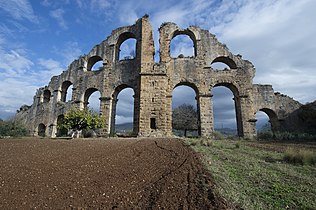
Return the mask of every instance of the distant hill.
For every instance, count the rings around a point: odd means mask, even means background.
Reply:
[[[312,134],[316,134],[316,101],[309,103],[303,105],[297,110],[292,113],[287,117],[283,123],[283,129],[291,131],[308,133]]]
[[[215,128],[215,131],[217,131],[221,133],[226,136],[236,136],[237,134],[237,129],[227,128]]]
[[[116,124],[115,127],[116,133],[128,133],[132,131],[133,129],[133,124],[132,122],[130,123]]]

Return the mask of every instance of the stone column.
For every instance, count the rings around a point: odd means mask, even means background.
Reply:
[[[167,95],[165,101],[166,99],[165,103],[166,107],[166,115],[165,128],[165,132],[167,136],[171,136],[173,135],[172,126],[172,95]]]
[[[201,137],[210,137],[212,134],[214,130],[213,114],[212,105],[212,96],[214,95],[208,94],[200,94],[198,97],[198,104],[200,112],[199,115],[200,113],[199,119],[200,117],[200,133]]]
[[[111,130],[111,97],[100,97],[100,115],[105,121],[105,125],[103,131],[106,135],[109,135]]]
[[[133,96],[134,98],[134,104],[133,121],[133,135],[137,136],[139,131],[139,119],[140,109],[140,105],[139,100],[140,102],[139,96],[138,89]]]
[[[255,114],[253,113],[253,109],[252,104],[248,95],[242,95],[239,97],[240,103],[240,108],[241,112],[240,117],[241,115],[242,132],[242,136],[247,139],[251,139],[255,138],[256,134],[256,123]],[[238,113],[237,116],[238,118]]]
[[[110,135],[113,135],[115,132],[115,122],[116,108],[118,100],[117,98],[114,98],[110,101],[112,102],[110,106],[111,106],[111,110],[110,114],[111,112],[110,119],[111,119],[110,124]]]

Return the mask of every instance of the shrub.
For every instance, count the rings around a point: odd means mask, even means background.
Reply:
[[[240,141],[237,141],[235,144],[235,148],[240,148]]]
[[[304,149],[287,148],[284,154],[284,160],[290,163],[299,164],[316,164],[316,153],[315,153],[312,151]]]
[[[8,136],[15,137],[26,136],[28,133],[27,129],[24,126],[20,121],[16,119],[11,119],[13,120],[4,121],[0,121],[0,136],[4,137]]]
[[[217,131],[213,131],[213,133],[212,134],[214,139],[219,140],[223,140],[224,139],[224,135],[221,133]]]

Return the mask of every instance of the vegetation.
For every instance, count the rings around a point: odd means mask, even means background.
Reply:
[[[67,113],[65,114],[64,118],[60,124],[58,125],[59,129],[65,129],[69,130],[70,129],[74,131],[79,131],[92,129],[93,130],[104,127],[104,119],[100,117],[97,113],[91,110],[87,109],[79,110],[81,109],[72,109]]]
[[[311,164],[316,164],[316,153],[312,151],[304,149],[289,148],[285,151],[284,156],[284,160],[290,163],[299,164],[307,164],[305,165]]]
[[[28,134],[27,130],[24,126],[20,121],[16,119],[12,119],[10,120],[4,121],[0,119],[0,138],[7,137],[16,137],[25,136]]]
[[[186,138],[187,134],[187,131],[191,131],[199,129],[198,128],[198,116],[197,112],[193,106],[191,105],[185,104],[183,104],[173,110],[172,117],[172,123],[173,129],[179,130],[183,130],[184,131],[184,135]]]
[[[268,131],[258,132],[257,139],[260,140],[268,140],[287,141],[297,141],[298,139],[300,140],[309,141],[316,140],[316,134],[303,133],[295,132],[281,132],[277,131],[277,132]]]
[[[259,143],[251,143],[243,141],[215,140],[210,143],[208,139],[203,140],[191,139],[186,139],[186,142],[192,146],[194,150],[203,154],[205,158],[205,163],[213,175],[217,188],[216,190],[225,198],[237,206],[244,209],[314,209],[316,205],[315,195],[316,193],[316,176],[316,166],[309,164],[304,164],[304,161],[310,162],[311,160],[315,161],[315,151],[298,150],[298,151],[291,149],[281,152],[273,151],[256,147]],[[297,156],[303,156],[303,164],[292,164]]]

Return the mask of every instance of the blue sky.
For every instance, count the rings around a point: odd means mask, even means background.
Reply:
[[[315,69],[316,65],[316,26],[314,28],[316,1],[312,0],[302,0],[298,1],[286,0],[267,0],[263,1],[251,0],[185,0],[181,1],[171,0],[150,1],[140,0],[121,1],[105,0],[62,0],[0,0],[0,118],[5,119],[13,115],[22,104],[31,104],[36,90],[40,87],[47,85],[52,76],[60,74],[78,56],[89,52],[92,47],[100,42],[110,35],[111,31],[118,27],[132,24],[146,13],[149,15],[153,27],[156,51],[158,47],[158,28],[164,22],[175,22],[181,27],[185,28],[191,25],[197,25],[215,34],[221,42],[225,43],[234,54],[242,54],[243,58],[251,61],[256,66],[256,76],[253,83],[272,84],[275,90],[286,94],[303,103],[315,101],[316,79]],[[231,115],[224,119],[228,125],[232,120]],[[218,102],[220,108],[222,102]],[[123,112],[120,117],[124,118]]]

